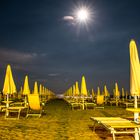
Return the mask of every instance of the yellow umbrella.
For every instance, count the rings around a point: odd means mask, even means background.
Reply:
[[[132,96],[139,96],[140,94],[140,66],[138,53],[135,41],[133,40],[131,40],[130,45],[130,92]]]
[[[16,88],[13,78],[11,69],[10,65],[8,65],[6,71],[5,79],[3,89],[3,94],[7,95],[7,101],[6,106],[9,107],[9,94],[12,94],[17,92],[16,89]]]
[[[23,92],[23,89],[21,85],[20,90],[18,93],[18,99],[21,99],[21,96]]]
[[[36,81],[35,81],[34,85],[34,89],[33,94],[39,94],[38,91],[38,85]]]
[[[105,97],[109,96],[109,93],[105,84],[104,89],[104,95]]]
[[[81,87],[81,93],[83,105],[82,108],[84,111],[84,97],[88,95],[86,84],[86,81],[84,76],[82,76]]]
[[[42,93],[42,89],[43,91],[42,86],[40,83],[39,89],[39,93],[41,96]]]
[[[16,88],[13,78],[11,69],[10,65],[8,65],[6,71],[5,79],[3,89],[3,94],[8,95],[6,94],[11,94],[16,93]]]
[[[75,96],[75,86],[74,84],[72,90],[73,88],[73,96]]]
[[[91,91],[92,97],[93,99],[95,95],[93,87]]]
[[[25,77],[23,89],[23,94],[25,97],[24,101],[25,103],[25,107],[27,104],[27,95],[30,94],[29,82],[28,81],[28,76],[26,75]]]
[[[23,89],[21,85],[20,89],[19,94],[22,94],[23,93]]]
[[[100,89],[101,88],[97,87],[97,95],[98,97],[101,93],[100,94]]]
[[[133,97],[134,95],[134,107],[137,108],[137,96],[139,96],[140,94],[140,66],[138,53],[135,41],[133,40],[131,40],[129,45],[130,53],[130,92]],[[139,116],[139,113],[134,113],[134,119],[136,122]]]
[[[69,92],[69,96],[73,96],[73,91],[72,87],[70,87]]]
[[[87,90],[85,78],[86,77],[82,76],[81,87],[81,95],[86,96],[87,96]]]
[[[116,106],[118,106],[120,94],[119,90],[118,85],[119,84],[115,83],[115,90],[114,88],[116,102]]]
[[[119,90],[118,85],[119,84],[115,83],[115,96],[119,98],[120,94]]]
[[[105,104],[107,104],[107,100],[109,96],[109,93],[105,84],[104,89],[104,94],[105,100]]]
[[[76,80],[75,87],[75,95],[78,96],[79,96],[80,93],[79,90],[78,82]]]
[[[27,95],[30,94],[30,90],[28,80],[28,76],[26,75],[25,77],[23,89],[23,95]]]
[[[128,92],[126,91],[125,98],[127,101],[128,93]]]
[[[43,85],[42,90],[42,94],[45,95],[45,87]]]
[[[122,89],[122,100],[124,101],[125,94],[124,89],[123,87]]]

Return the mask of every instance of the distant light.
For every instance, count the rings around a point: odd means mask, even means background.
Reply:
[[[86,22],[89,18],[89,13],[88,9],[84,8],[82,8],[78,10],[76,14],[76,19],[80,22]]]
[[[76,8],[74,8],[72,16],[74,17],[74,20],[77,25],[79,25],[80,28],[85,26],[87,29],[88,27],[92,22],[93,20],[93,8],[91,8],[91,5],[85,4],[81,4],[76,6],[74,7]]]

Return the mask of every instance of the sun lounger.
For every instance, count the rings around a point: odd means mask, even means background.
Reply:
[[[91,102],[84,102],[85,108],[86,109],[91,108],[95,109],[96,105],[95,103]]]
[[[79,102],[74,102],[70,103],[70,104],[72,108],[72,110],[77,107],[79,107],[81,110],[83,108],[84,104]]]
[[[21,111],[24,109],[26,109],[26,107],[22,106],[13,106],[5,108],[5,119],[19,119]],[[10,116],[10,113],[18,114],[15,116]]]
[[[118,134],[135,134],[137,133],[140,137],[140,125],[135,123],[135,122],[125,119],[118,117],[93,117],[89,118],[93,121],[94,121],[94,131],[95,129],[96,124],[100,124],[107,130],[112,134],[113,140],[115,140],[115,135]]]
[[[22,105],[24,105],[23,102],[15,102],[11,103],[9,107],[7,107],[3,108],[3,111],[5,111],[5,119],[19,119],[21,111],[25,109],[26,109],[28,108]],[[14,113],[14,115],[12,116],[9,114]]]
[[[133,107],[134,107],[134,103],[132,102],[122,102],[123,106],[124,104],[126,108],[130,106]]]
[[[97,95],[96,102],[97,106],[94,108],[104,109],[104,95]]]
[[[29,107],[28,108],[26,117],[31,116],[36,116],[41,117],[42,111],[42,105],[41,107],[40,102],[39,95],[37,94],[29,94],[28,97]]]
[[[0,109],[2,112],[5,107],[6,109],[6,105],[0,105]]]

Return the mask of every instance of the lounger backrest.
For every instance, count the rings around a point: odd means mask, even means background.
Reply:
[[[104,95],[97,95],[97,104],[100,105],[104,103]]]
[[[40,104],[39,95],[37,94],[29,94],[28,96],[28,100],[30,108],[34,110],[40,110],[41,106],[40,108]]]

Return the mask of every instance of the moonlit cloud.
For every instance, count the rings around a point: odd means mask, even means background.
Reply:
[[[29,53],[19,52],[14,50],[10,50],[0,49],[0,54],[2,62],[3,61],[11,63],[9,62],[13,63],[11,62],[16,63],[28,63],[37,57],[37,54],[35,53]]]
[[[19,52],[20,51],[10,50],[0,49],[0,52],[1,60],[5,62],[7,62],[11,63],[9,62],[14,63],[29,63],[38,58],[39,57],[44,57],[47,55],[45,53],[41,54],[35,53]]]
[[[64,21],[69,25],[75,25],[76,24],[75,19],[73,16],[65,16],[61,19]]]
[[[64,15],[63,20],[68,21],[73,21],[74,19],[74,17],[72,16],[65,16]]]
[[[48,76],[55,77],[55,76],[59,76],[61,74],[57,73],[52,73],[48,74]]]

